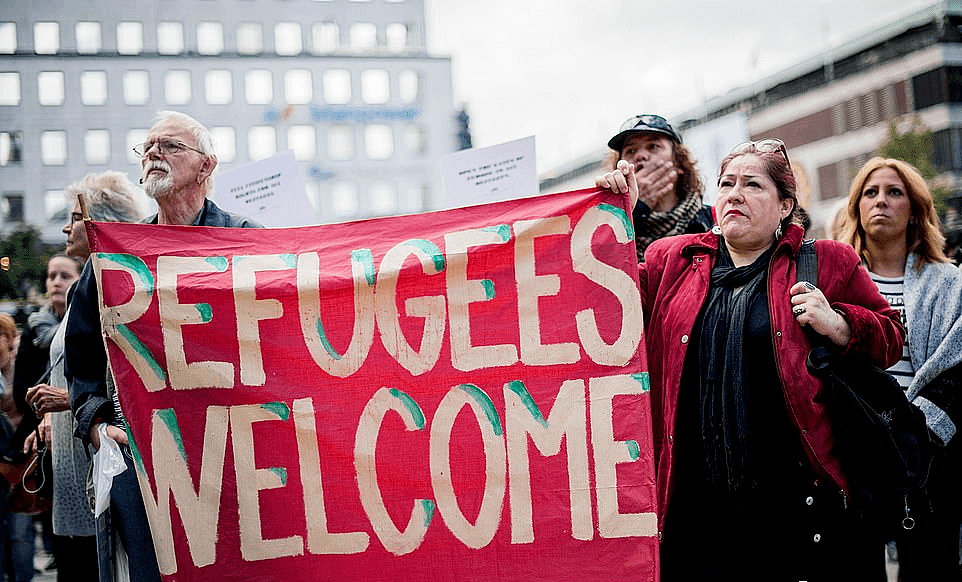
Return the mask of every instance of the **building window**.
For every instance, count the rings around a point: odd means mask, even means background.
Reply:
[[[349,30],[350,44],[351,48],[357,50],[368,50],[376,48],[377,42],[376,26],[372,23],[359,22],[352,24]]]
[[[139,22],[128,22],[118,22],[117,29],[117,51],[121,54],[132,55],[141,53],[143,49],[143,25]]]
[[[912,82],[912,93],[914,97],[914,110],[921,110],[937,104],[944,103],[947,99],[945,72],[945,68],[938,68],[913,77]]]
[[[402,103],[411,103],[417,100],[420,94],[419,84],[420,85],[418,72],[411,70],[402,70],[398,76],[398,96]]]
[[[367,104],[385,104],[390,98],[390,78],[387,70],[381,69],[369,69],[362,72],[361,77],[361,93],[363,101]]]
[[[24,212],[24,198],[22,193],[10,193],[4,193],[3,202],[3,209],[4,222],[9,223],[21,223],[25,221]]]
[[[312,52],[316,54],[322,54],[335,51],[339,46],[340,42],[339,35],[339,28],[337,24],[332,22],[319,22],[312,25]]]
[[[165,100],[168,104],[175,105],[184,105],[189,103],[191,99],[191,76],[190,71],[184,70],[171,70],[166,73],[165,78]]]
[[[99,106],[105,104],[107,99],[107,76],[105,71],[83,71],[80,76],[81,94],[81,103],[84,105]]]
[[[47,71],[38,73],[38,100],[41,106],[58,106],[63,104],[64,100],[64,76],[63,72],[57,71]]]
[[[261,23],[242,23],[238,25],[236,41],[237,43],[237,51],[242,54],[258,54],[262,52],[263,48],[263,31]]]
[[[108,130],[89,130],[85,133],[84,140],[85,159],[88,164],[106,164],[110,158],[110,139]]]
[[[250,70],[245,75],[245,90],[246,100],[248,104],[262,105],[271,103],[273,98],[272,75],[271,71],[267,70]]]
[[[227,70],[217,69],[207,71],[205,75],[205,99],[208,104],[217,105],[229,104],[232,99],[232,83],[231,72]]]
[[[415,186],[410,186],[406,189],[405,204],[406,210],[414,212],[422,211],[426,205],[425,201],[427,200],[430,191],[430,187],[428,184],[424,184],[419,188]]]
[[[16,52],[17,48],[16,25],[14,22],[0,22],[0,54],[12,54]]]
[[[405,24],[397,23],[392,23],[385,28],[386,45],[388,49],[396,52],[406,49],[408,44],[408,28]]]
[[[212,55],[222,53],[224,48],[223,37],[223,25],[219,22],[200,22],[197,27],[197,49],[200,54]]]
[[[393,134],[391,126],[384,124],[367,124],[364,129],[365,151],[368,159],[375,160],[382,160],[390,158],[393,154],[394,149],[393,144]]]
[[[168,55],[184,53],[184,31],[183,24],[179,22],[159,22],[157,28],[157,45],[159,53]]]
[[[56,166],[64,165],[67,153],[66,144],[66,135],[64,131],[44,131],[41,135],[41,160],[43,165]]]
[[[133,150],[134,147],[143,144],[146,140],[148,133],[148,129],[132,129],[127,132],[125,152],[126,151],[128,163],[139,164],[140,159]]]
[[[332,209],[335,215],[339,217],[348,217],[357,213],[358,209],[358,199],[357,188],[354,184],[345,182],[335,183],[332,189]]]
[[[286,72],[284,77],[285,95],[287,103],[292,104],[306,104],[310,102],[312,98],[312,76],[310,71],[305,69],[294,69]]]
[[[127,105],[143,105],[147,103],[149,98],[149,79],[147,71],[125,71],[123,78],[123,82],[124,100]]]
[[[302,51],[302,39],[301,24],[293,22],[280,22],[275,25],[274,31],[275,41],[274,39],[275,51],[278,55],[299,55]]]
[[[273,156],[276,152],[276,129],[272,126],[254,126],[249,129],[248,144],[249,156],[252,161],[264,159]]]
[[[81,54],[95,54],[101,52],[101,26],[100,22],[88,21],[81,21],[76,23],[75,27],[76,43],[77,52]]]
[[[19,131],[2,131],[0,134],[0,166],[15,165],[19,165],[22,160],[22,133]]]
[[[59,50],[60,45],[59,32],[59,23],[55,22],[36,22],[34,25],[34,50],[36,54],[56,54]]]
[[[404,149],[407,154],[414,156],[425,156],[428,152],[428,145],[427,132],[425,128],[419,124],[412,123],[405,126],[403,136]]]
[[[353,126],[345,124],[336,124],[331,126],[328,132],[328,154],[331,159],[338,160],[344,160],[351,159],[354,155],[354,137]]]
[[[395,192],[391,185],[386,183],[378,183],[371,188],[370,195],[371,211],[376,214],[390,214],[397,211],[397,197]]]
[[[233,127],[222,126],[224,127],[214,127],[210,129],[210,133],[214,148],[214,152],[217,157],[219,162],[228,163],[233,162],[236,156],[235,135],[235,131]]]
[[[351,98],[351,76],[349,70],[339,69],[329,69],[324,71],[323,78],[324,102],[332,104],[346,104],[350,102]]]
[[[287,135],[287,146],[293,151],[295,159],[301,161],[308,161],[314,159],[316,152],[316,139],[314,127],[305,125],[297,125],[289,128]]]
[[[44,208],[46,221],[50,221],[60,214],[66,219],[65,209],[67,204],[64,190],[58,190],[46,190],[44,194]]]
[[[19,73],[15,72],[0,72],[0,106],[16,106],[20,104],[20,80]]]

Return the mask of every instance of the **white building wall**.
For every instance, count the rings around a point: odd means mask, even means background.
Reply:
[[[23,194],[23,221],[40,227],[46,240],[59,243],[65,214],[60,190],[89,172],[125,171],[136,184],[140,163],[129,149],[144,136],[157,110],[170,109],[188,113],[223,136],[233,130],[233,139],[214,143],[223,168],[261,158],[296,145],[288,142],[291,132],[305,139],[303,148],[295,148],[315,212],[304,224],[425,210],[443,205],[439,161],[457,145],[449,58],[430,57],[425,53],[423,0],[172,0],[164,2],[86,0],[82,2],[6,0],[0,6],[0,133],[18,137],[22,144],[21,162],[7,159],[0,169],[0,228],[4,233],[20,225],[10,214],[9,197]],[[99,49],[93,52],[78,36],[77,23],[99,23]],[[92,102],[82,85],[106,77],[106,93]],[[45,46],[42,31],[49,23],[58,23],[56,47]],[[261,30],[261,49],[246,43],[239,29]],[[144,99],[133,99],[138,78],[148,80]],[[110,141],[106,152],[95,144],[105,130]],[[51,147],[65,137],[65,157]],[[117,31],[139,31],[123,43]],[[288,85],[289,74],[309,79]],[[250,131],[259,136],[251,148]],[[315,27],[329,34],[315,36]],[[19,82],[19,97],[11,84]]]

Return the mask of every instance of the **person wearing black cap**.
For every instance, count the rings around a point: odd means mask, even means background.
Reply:
[[[696,168],[692,154],[682,143],[681,137],[662,116],[647,114],[632,117],[623,123],[618,133],[607,144],[614,151],[604,160],[603,171],[612,171],[620,161],[634,165],[634,175],[641,195],[633,211],[638,261],[643,263],[645,250],[654,240],[668,236],[706,232],[714,224],[710,207],[703,204],[704,184]],[[605,187],[600,177],[595,184]]]

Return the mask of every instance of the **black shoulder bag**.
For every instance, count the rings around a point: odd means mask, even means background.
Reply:
[[[809,336],[812,346],[806,362],[809,372],[823,380],[832,417],[833,429],[843,469],[851,480],[853,495],[859,496],[865,515],[882,521],[881,525],[887,526],[892,515],[900,516],[902,528],[911,529],[915,526],[908,505],[908,493],[924,487],[935,446],[932,442],[924,415],[917,407],[909,402],[895,377],[874,365],[867,358],[841,357],[824,337],[811,332]],[[817,258],[813,239],[803,243],[798,255],[797,279],[817,285]]]

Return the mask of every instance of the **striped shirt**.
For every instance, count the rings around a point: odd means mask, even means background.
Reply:
[[[876,284],[882,296],[888,301],[889,305],[899,313],[902,322],[906,329],[908,328],[904,299],[904,277],[888,278],[870,272],[870,277]],[[910,359],[909,342],[906,335],[902,356],[899,361],[887,370],[898,379],[903,389],[907,389],[914,378],[915,370]]]

